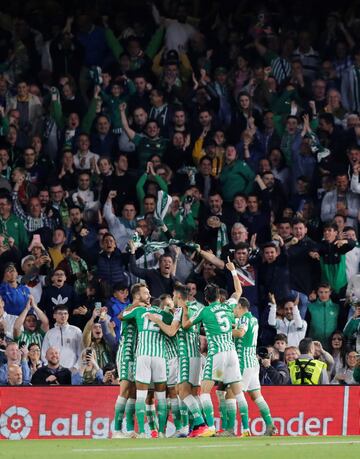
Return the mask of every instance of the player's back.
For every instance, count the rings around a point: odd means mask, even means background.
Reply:
[[[253,367],[258,365],[258,361],[256,356],[256,352],[258,336],[258,328],[259,330],[258,320],[250,312],[246,312],[239,320],[236,326],[237,329],[244,329],[245,333],[243,337],[235,339],[235,344],[238,355],[240,361],[241,369]]]
[[[232,310],[227,303],[214,302],[203,308],[201,315],[208,342],[208,354],[211,355],[221,352],[235,349],[235,348],[232,338],[232,324],[234,320],[234,316]]]

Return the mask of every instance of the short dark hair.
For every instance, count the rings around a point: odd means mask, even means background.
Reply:
[[[250,307],[250,303],[248,299],[244,297],[241,297],[238,302],[239,305],[244,309],[250,310],[251,306]]]
[[[299,224],[303,224],[306,228],[307,226],[307,224],[305,220],[301,218],[294,218],[291,223],[292,225],[293,226]]]
[[[69,207],[69,212],[74,209],[76,209],[80,211],[82,214],[83,210],[80,206],[76,205],[71,205],[71,207]]]
[[[186,300],[188,296],[189,290],[187,286],[177,282],[174,286],[174,292],[179,293],[182,299],[185,300]]]
[[[117,291],[123,291],[128,289],[128,287],[125,283],[121,282],[115,282],[112,289],[113,293]]]
[[[54,314],[59,311],[65,311],[69,312],[69,308],[67,306],[61,305],[57,305],[53,310],[53,312]]]
[[[211,284],[207,284],[204,290],[204,296],[205,300],[209,303],[211,303],[215,301],[219,298],[220,294],[219,286],[213,283],[209,283]]]
[[[329,113],[321,113],[319,116],[319,120],[321,120],[321,119],[327,123],[328,124],[332,124],[330,125],[335,126],[335,120],[333,114]]]
[[[273,248],[277,249],[277,246],[274,242],[270,241],[265,243],[261,247],[263,251],[267,248]]]
[[[323,282],[319,284],[317,288],[317,290],[321,288],[324,288],[332,290],[330,284],[325,282]]]
[[[333,230],[338,231],[338,226],[335,222],[332,221],[324,223],[323,228],[323,232],[326,229],[335,229]]]
[[[312,338],[308,337],[303,339],[299,342],[299,348],[300,354],[308,354],[311,348],[311,346],[313,342]]]
[[[249,250],[250,247],[248,243],[246,242],[239,242],[234,248],[234,250],[235,252],[239,250]]]
[[[284,333],[280,333],[276,335],[274,339],[274,344],[277,341],[284,341],[287,345],[288,341],[287,335],[283,334]]]

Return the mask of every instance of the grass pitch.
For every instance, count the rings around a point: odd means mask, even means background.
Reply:
[[[0,459],[17,459],[22,458],[33,459],[107,459],[111,458],[142,459],[233,459],[241,457],[248,459],[262,458],[271,459],[305,459],[309,458],[324,459],[337,458],[360,459],[360,436],[338,437],[267,437],[233,438],[187,439],[95,440],[38,440],[0,441]]]

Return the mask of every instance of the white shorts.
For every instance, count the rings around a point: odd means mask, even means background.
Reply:
[[[179,359],[176,357],[169,360],[168,361],[168,367],[167,382],[167,386],[175,386],[177,383],[177,379],[179,368]]]
[[[255,367],[247,368],[243,370],[242,377],[242,390],[246,392],[246,391],[251,392],[256,390],[260,390],[261,386],[260,387],[259,374],[259,367],[257,366]]]
[[[186,382],[190,384],[195,387],[200,386],[201,376],[201,357],[179,357],[179,363],[178,378],[177,380],[179,384]]]
[[[205,366],[203,374],[203,380],[207,380],[223,382],[225,384],[229,384],[239,382],[241,381],[241,375],[238,357],[235,350],[231,350],[218,353],[212,356],[207,357]]]
[[[136,359],[136,369],[135,378],[136,382],[147,384],[154,383],[167,383],[167,368],[166,359],[162,357],[138,356]]]

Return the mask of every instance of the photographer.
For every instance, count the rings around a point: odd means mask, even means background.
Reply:
[[[285,363],[280,361],[279,358],[280,358],[279,353],[275,348],[270,346],[266,347],[260,347],[257,352],[260,365],[260,381],[261,385],[283,385],[290,384],[290,377],[288,369]]]
[[[120,384],[115,364],[109,363],[103,368],[103,384],[106,385],[118,385]]]

